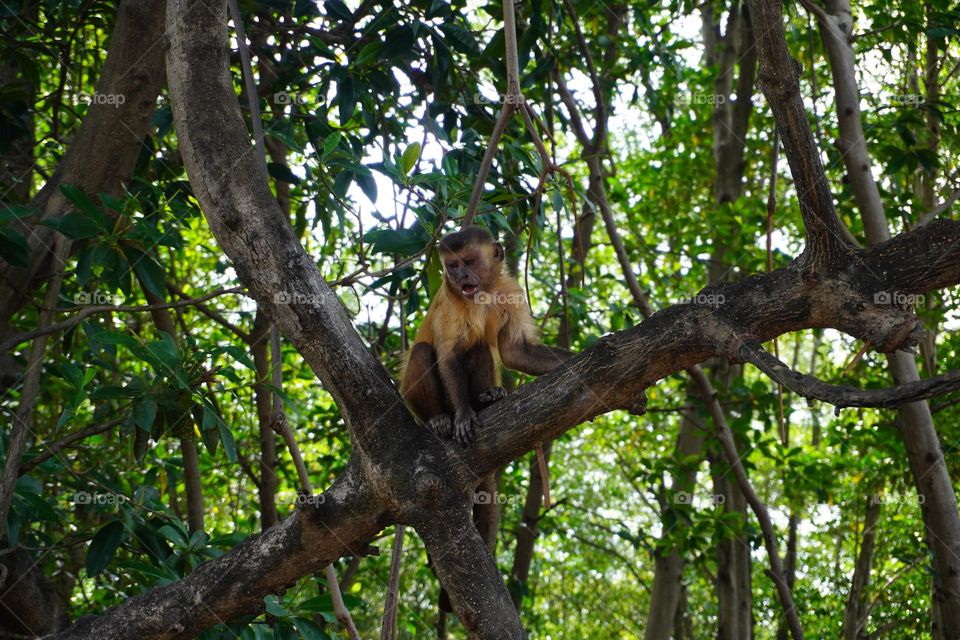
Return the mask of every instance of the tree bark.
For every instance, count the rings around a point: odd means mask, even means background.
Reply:
[[[258,421],[260,457],[259,461],[258,490],[262,528],[267,529],[279,520],[276,499],[278,480],[276,473],[277,455],[275,433],[272,427],[274,416],[272,401],[274,394],[269,386],[271,361],[269,357],[270,321],[263,312],[258,309],[251,338],[251,350],[257,374],[257,381],[254,386],[254,399]]]

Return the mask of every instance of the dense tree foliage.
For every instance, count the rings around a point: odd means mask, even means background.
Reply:
[[[847,3],[806,0],[781,7],[784,43],[795,60],[803,116],[788,122],[772,107],[790,102],[790,74],[771,79],[769,15],[780,3],[536,0],[515,6],[520,86],[533,118],[511,117],[498,144],[475,220],[502,239],[547,342],[589,353],[573,370],[594,402],[577,422],[510,448],[495,497],[502,517],[495,559],[527,633],[534,638],[787,638],[793,613],[808,638],[952,638],[960,608],[958,540],[937,540],[943,531],[960,531],[955,492],[960,474],[958,406],[949,394],[897,408],[835,407],[749,363],[749,351],[688,348],[637,367],[661,374],[636,385],[597,364],[633,353],[628,331],[659,310],[676,311],[662,339],[700,323],[680,314],[692,307],[720,315],[792,368],[837,385],[877,390],[940,374],[960,368],[956,336],[957,229],[951,226],[957,189],[960,6],[950,0]],[[365,391],[339,375],[350,368],[327,344],[353,344],[318,309],[343,309],[369,352],[397,379],[406,349],[442,277],[435,242],[463,219],[507,90],[508,58],[502,2],[240,0],[241,23],[218,2],[139,0],[20,0],[0,7],[0,450],[5,454],[0,489],[0,636],[25,637],[72,629],[68,624],[177,584],[215,559],[243,558],[261,528],[279,530],[305,500],[290,449],[274,427],[289,425],[315,489],[372,481],[371,444],[357,435],[397,426],[392,413],[369,419],[352,407],[384,392],[374,376]],[[322,569],[331,560],[360,637],[375,637],[384,623],[394,534],[401,536],[397,637],[466,636],[477,629],[437,610],[438,587],[418,520],[393,503],[373,511],[372,535],[353,538],[227,618],[214,600],[181,601],[184,629],[156,630],[156,638],[200,632],[203,638],[347,637]],[[229,25],[230,41],[193,44],[227,49],[236,100],[222,108],[241,114],[252,142],[241,155],[180,125],[214,116],[191,100],[191,82],[174,63],[196,23]],[[235,185],[268,183],[277,208],[336,298],[296,287],[307,276]],[[795,320],[802,302],[776,309],[792,290],[790,275],[799,263],[808,292],[842,271],[869,298]],[[895,340],[869,323],[891,310],[920,319]],[[543,415],[554,384],[545,379],[510,415]],[[774,568],[750,491],[766,506],[783,569]],[[534,445],[547,445],[553,505],[544,506]],[[802,176],[809,169],[837,209],[835,231]],[[511,417],[490,414],[499,431],[477,447],[491,460]],[[810,130],[821,174],[788,133]],[[877,249],[888,234],[914,232],[914,248]],[[738,306],[755,294],[764,317],[751,324]],[[647,401],[630,406],[601,389],[628,389]],[[915,357],[880,353],[917,343]],[[249,245],[255,257],[237,267],[232,258]],[[211,210],[240,200],[231,219]],[[784,582],[795,606],[785,609],[777,581]],[[712,396],[689,369],[700,363]],[[268,266],[284,257],[290,269],[278,274]],[[257,593],[258,568],[250,566],[250,593]],[[731,431],[737,457],[721,445]],[[739,459],[751,489],[737,482]],[[508,373],[514,387],[531,381]]]

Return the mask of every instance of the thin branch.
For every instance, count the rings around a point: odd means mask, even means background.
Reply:
[[[397,524],[392,552],[388,586],[388,590],[385,601],[383,619],[381,630],[381,640],[395,640],[397,629],[397,617],[399,594],[399,576],[404,542],[405,528],[404,524]]]
[[[101,423],[90,425],[70,434],[55,442],[44,445],[45,451],[21,465],[19,471],[19,475],[24,475],[74,443],[107,431],[125,421],[125,418],[117,418]]]
[[[768,556],[769,567],[766,572],[774,583],[786,619],[786,623],[794,640],[802,640],[804,636],[796,610],[778,549],[775,532],[766,506],[760,499],[751,485],[747,476],[731,430],[718,403],[709,399],[716,397],[711,384],[701,367],[687,369],[691,377],[698,386],[716,428],[718,436],[728,462],[732,467],[738,486],[751,507],[760,525],[765,548]]]
[[[595,104],[595,126],[591,148],[598,148],[606,136],[607,116],[606,104],[602,89],[602,85],[596,70],[589,47],[585,38],[574,6],[571,0],[564,0],[564,4],[574,28],[578,47],[587,67],[590,78]]]
[[[284,413],[277,413],[271,427],[284,438],[294,463],[302,489],[308,495],[312,494],[312,486],[300,451]],[[351,640],[360,640],[360,637],[350,613],[344,602],[335,571],[332,564],[328,564],[324,569],[327,586],[331,596],[335,615],[347,631]]]
[[[192,305],[201,313],[228,330],[244,342],[249,344],[252,339],[252,335],[229,321],[216,311],[201,303],[199,299],[189,299],[186,293],[179,287],[172,283],[167,283],[167,287],[170,292],[179,297],[185,299],[192,300]],[[237,287],[239,293],[242,290]]]
[[[821,7],[812,0],[799,0],[802,5],[812,14],[817,18],[817,20],[825,25],[828,25],[830,16],[827,13],[825,9]]]
[[[918,225],[923,225],[929,223],[942,213],[951,207],[960,197],[960,189],[957,189],[950,194],[942,203],[923,215]]]
[[[264,141],[264,132],[261,117],[257,88],[252,69],[250,51],[246,37],[241,12],[239,7],[238,0],[228,0],[229,11],[235,27],[243,74],[251,116],[251,123],[254,141],[258,157],[262,160],[264,172],[267,168]]]
[[[12,336],[0,344],[0,353],[5,352],[23,342],[42,336],[71,329],[89,316],[100,313],[125,313],[146,312],[191,306],[218,296],[244,292],[244,287],[233,287],[217,290],[196,298],[181,300],[171,303],[161,303],[137,306],[119,305],[96,305],[84,307],[74,316],[66,320],[33,330]],[[60,311],[75,311],[75,309],[57,310]]]
[[[784,363],[764,350],[757,343],[745,343],[738,350],[740,357],[753,364],[771,378],[785,387],[803,397],[817,399],[833,405],[838,408],[851,407],[895,408],[907,403],[939,396],[960,389],[960,371],[952,371],[938,376],[885,389],[862,389],[847,385],[833,385],[822,381],[812,376],[793,371]]]

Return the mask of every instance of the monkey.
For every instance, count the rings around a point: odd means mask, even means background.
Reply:
[[[416,417],[437,436],[468,446],[474,441],[480,421],[476,412],[505,397],[507,392],[501,385],[500,365],[531,375],[541,375],[554,370],[573,353],[567,350],[542,344],[523,291],[516,279],[503,271],[504,249],[486,230],[478,226],[470,226],[442,237],[438,245],[443,267],[443,280],[418,330],[403,371],[400,389],[401,395]]]
[[[541,344],[523,291],[516,279],[503,271],[504,249],[486,230],[478,226],[469,226],[441,238],[439,251],[443,267],[443,280],[416,334],[413,347],[408,352],[401,379],[400,394],[420,422],[439,437],[467,445],[474,441],[480,422],[477,411],[505,397],[506,391],[501,384],[500,365],[531,375],[541,375],[554,370],[573,354],[568,350]],[[474,521],[487,549],[494,553],[500,518],[499,506],[495,500],[498,474],[494,473],[480,480],[475,494]],[[443,613],[452,611],[447,593],[441,589],[440,608]]]

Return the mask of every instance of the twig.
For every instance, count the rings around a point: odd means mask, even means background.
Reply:
[[[244,29],[241,11],[237,0],[228,0],[229,10],[236,30],[238,46],[251,116],[251,123],[257,155],[261,160],[265,172],[266,170],[266,155],[264,145],[264,132],[262,124],[256,83],[253,76],[250,52]]]
[[[44,331],[32,344],[28,355],[26,372],[13,424],[8,434],[7,448],[0,483],[0,531],[6,531],[7,519],[19,473],[20,463],[27,444],[28,437],[33,429],[33,412],[39,393],[41,376],[44,370],[42,365],[49,331]],[[47,285],[44,297],[44,307],[39,316],[39,325],[43,327],[49,324],[53,314],[53,307],[58,299],[63,279],[64,267],[70,253],[72,242],[64,236],[57,234],[53,250],[55,270]]]
[[[728,425],[719,403],[710,400],[714,397],[712,385],[701,368],[697,367],[686,370],[697,385],[713,420],[721,444],[728,462],[732,467],[738,486],[751,507],[760,525],[769,565],[766,573],[774,583],[786,619],[786,623],[794,640],[802,640],[804,636],[789,585],[786,580],[782,562],[778,549],[775,532],[766,507],[752,487],[747,476],[731,430]]]
[[[296,469],[302,490],[307,494],[312,494],[312,486],[298,446],[285,416],[282,412],[276,415],[271,427],[284,438]],[[332,564],[325,567],[325,575],[329,592],[330,592],[336,618],[341,622],[347,631],[351,640],[360,640],[359,634],[343,599],[338,580]]]
[[[233,287],[214,291],[197,298],[182,300],[171,303],[161,303],[137,306],[119,305],[96,305],[84,307],[74,316],[66,320],[33,330],[12,336],[0,344],[0,353],[5,352],[23,342],[42,336],[70,329],[92,315],[100,313],[125,313],[146,312],[190,306],[217,296],[236,293],[242,293],[243,287]],[[75,311],[75,309],[59,310],[60,312],[69,311]]]
[[[397,632],[397,622],[399,578],[405,531],[405,525],[399,523],[396,528],[392,553],[388,586],[384,607],[384,612],[381,630],[381,640],[394,640]]]
[[[116,418],[106,422],[88,426],[70,434],[59,440],[49,444],[43,445],[46,450],[20,466],[19,475],[23,475],[29,472],[55,455],[65,448],[76,442],[107,431],[123,422],[126,418]]]

